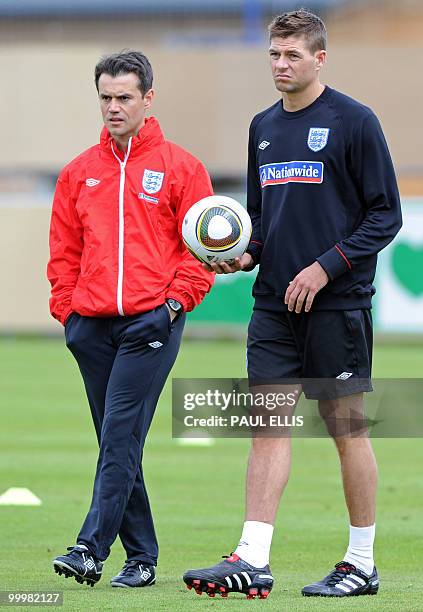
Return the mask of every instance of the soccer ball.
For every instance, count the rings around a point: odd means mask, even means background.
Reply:
[[[237,257],[241,256],[245,251],[249,243],[252,229],[250,217],[244,207],[237,201],[229,197],[216,195],[207,197],[194,204],[187,212],[182,223],[182,233],[184,242],[190,253],[200,261],[208,264],[223,261],[230,263]]]

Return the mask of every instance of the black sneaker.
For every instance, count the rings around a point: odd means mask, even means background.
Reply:
[[[307,596],[339,597],[365,595],[374,595],[378,592],[379,586],[379,580],[376,568],[375,566],[370,577],[369,576],[351,564],[345,561],[341,561],[335,565],[334,569],[330,574],[320,581],[306,586],[302,590],[302,595]]]
[[[212,567],[187,571],[184,575],[183,579],[189,589],[194,588],[196,593],[201,596],[204,591],[210,597],[214,597],[217,593],[226,598],[230,592],[240,592],[246,594],[248,599],[253,599],[257,596],[261,599],[266,599],[272,589],[274,580],[268,564],[262,568],[257,568],[240,559],[238,555],[232,553],[231,557],[225,557],[224,561]]]
[[[77,545],[67,548],[70,552],[62,556],[56,557],[53,562],[53,566],[56,573],[60,575],[64,574],[65,578],[74,577],[77,582],[83,584],[84,582],[93,587],[95,583],[100,580],[102,573],[103,563],[91,555],[86,546],[82,545]]]
[[[136,560],[134,561],[127,561],[118,575],[111,579],[111,585],[114,587],[144,587],[153,585],[156,579],[155,568],[153,565],[144,564]]]

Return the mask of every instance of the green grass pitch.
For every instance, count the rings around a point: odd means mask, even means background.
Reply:
[[[340,600],[302,598],[299,591],[304,584],[322,577],[345,552],[348,526],[334,447],[330,440],[294,440],[293,473],[280,509],[273,544],[271,565],[277,582],[268,601],[247,601],[244,596],[231,594],[228,599],[199,597],[185,589],[180,577],[185,569],[216,563],[222,554],[229,554],[237,544],[243,520],[245,469],[249,440],[217,440],[213,447],[181,447],[171,438],[170,387],[168,383],[161,399],[145,453],[145,470],[161,548],[156,586],[138,590],[111,589],[108,579],[119,570],[125,555],[119,542],[115,543],[101,582],[92,589],[54,575],[51,560],[71,545],[88,508],[97,454],[94,432],[77,366],[61,341],[38,339],[0,339],[1,386],[0,471],[0,493],[12,486],[28,487],[44,501],[41,507],[0,507],[0,590],[40,590],[64,592],[64,611],[121,611],[132,609],[152,611],[237,610],[377,610],[407,612],[423,610],[422,566],[423,446],[421,439],[374,440],[380,471],[378,502],[376,557],[381,577],[381,590],[376,597],[347,598]],[[244,376],[244,344],[239,342],[185,342],[172,375],[186,377]],[[387,346],[376,347],[373,375],[381,377],[421,377],[423,370],[423,352],[420,346]]]

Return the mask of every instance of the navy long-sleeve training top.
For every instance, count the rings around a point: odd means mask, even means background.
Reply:
[[[400,201],[392,160],[378,119],[370,109],[349,97],[326,86],[322,94],[309,106],[296,112],[286,112],[281,101],[255,116],[250,126],[249,147],[247,208],[252,220],[253,229],[251,241],[247,250],[260,267],[253,290],[256,307],[277,310],[287,310],[283,299],[289,283],[301,270],[317,260],[328,274],[331,281],[316,295],[312,310],[336,310],[370,308],[378,252],[392,240],[402,225]]]

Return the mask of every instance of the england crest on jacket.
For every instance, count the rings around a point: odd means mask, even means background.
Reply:
[[[309,129],[308,139],[307,143],[309,148],[314,152],[320,151],[327,145],[330,128],[321,128],[315,127]]]
[[[159,192],[162,187],[164,176],[163,172],[152,171],[145,168],[142,182],[142,186],[145,192],[149,194],[153,194]]]

